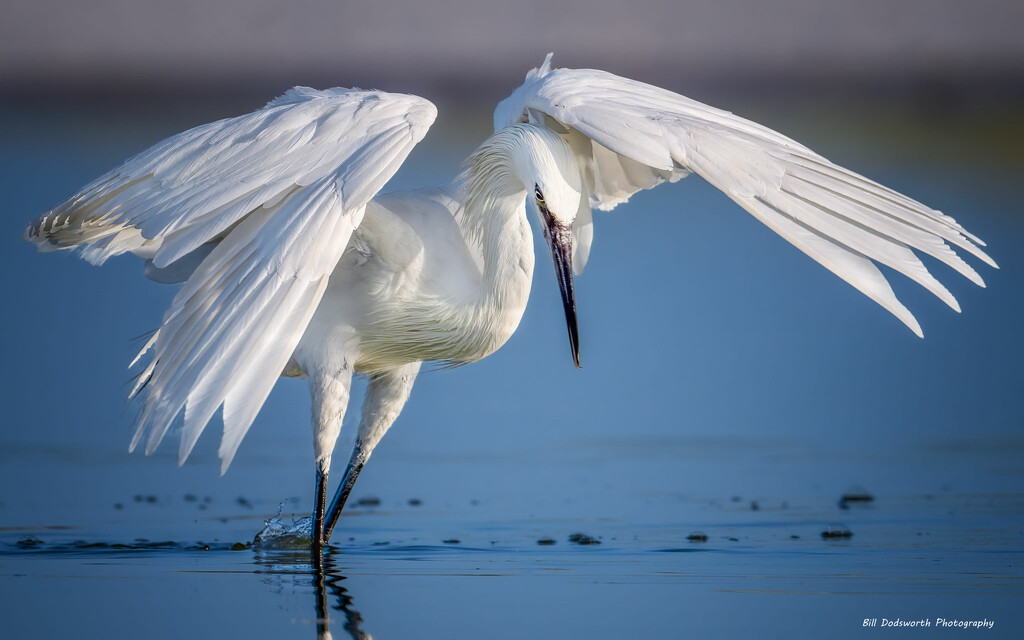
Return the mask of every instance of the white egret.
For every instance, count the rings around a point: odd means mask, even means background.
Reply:
[[[153,452],[177,416],[184,413],[178,448],[179,463],[185,461],[208,421],[222,407],[224,429],[219,452],[224,472],[279,375],[307,377],[311,385],[316,473],[313,545],[318,552],[329,535],[364,464],[403,408],[422,362],[469,363],[493,353],[514,333],[525,309],[535,266],[528,212],[537,218],[550,247],[564,305],[573,360],[580,363],[572,276],[585,266],[593,236],[592,209],[610,210],[638,191],[697,173],[794,245],[899,318],[920,337],[919,323],[896,298],[875,261],[908,276],[958,311],[956,299],[927,270],[914,251],[931,255],[983,287],[982,279],[949,245],[958,247],[994,267],[981,242],[948,216],[832,163],[803,146],[763,126],[659,88],[596,70],[551,69],[550,56],[494,111],[495,132],[467,160],[463,171],[447,186],[378,194],[434,120],[437,109],[423,98],[375,91],[293,89],[251,114],[204,125],[166,139],[122,164],[31,224],[25,236],[43,249],[77,249],[95,264],[127,251],[144,258],[147,277],[183,285],[146,348],[152,356],[131,395],[140,394],[141,409],[132,443]],[[348,401],[352,374],[368,375],[369,383],[355,445],[329,512],[325,512],[327,476]]]

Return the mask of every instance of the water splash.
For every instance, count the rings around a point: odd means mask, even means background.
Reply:
[[[253,545],[258,549],[267,550],[298,550],[311,548],[312,522],[312,517],[305,517],[297,519],[283,516],[279,507],[278,513],[270,519],[265,521],[265,526],[256,536],[253,541]]]

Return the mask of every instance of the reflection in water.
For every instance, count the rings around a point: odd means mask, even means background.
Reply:
[[[333,557],[334,552],[329,548],[324,550],[324,554],[314,554],[310,559],[310,548],[312,521],[311,517],[284,519],[279,508],[278,515],[266,521],[264,529],[254,539],[258,563],[267,565],[273,573],[290,573],[294,575],[308,575],[311,568],[315,596],[317,636],[320,640],[331,640],[328,600],[328,591],[337,598],[337,604],[332,608],[345,614],[344,630],[355,640],[371,639],[370,635],[362,631],[359,626],[362,621],[361,615],[351,607],[352,598],[341,582],[347,578],[338,572]],[[291,569],[284,569],[289,564],[293,565]]]
[[[355,640],[372,640],[372,636],[360,629],[360,625],[363,621],[361,615],[352,606],[353,599],[341,582],[347,578],[337,572],[334,563],[333,552],[328,549],[322,558],[315,557],[313,563],[313,583],[315,588],[317,624],[317,640],[331,640],[330,625],[330,619],[328,607],[328,590],[337,600],[337,604],[332,608],[345,614],[345,622],[342,628]]]
[[[314,589],[317,636],[318,640],[332,640],[330,628],[330,610],[341,611],[345,617],[342,627],[353,640],[373,640],[371,636],[360,628],[363,621],[362,616],[352,607],[353,599],[349,592],[341,583],[348,578],[339,572],[334,559],[334,551],[326,548],[322,559],[311,559],[308,543],[305,549],[270,550],[257,548],[255,552],[255,560],[262,568],[260,572],[270,574],[289,580],[296,586],[305,589],[308,584],[307,579],[311,576]]]

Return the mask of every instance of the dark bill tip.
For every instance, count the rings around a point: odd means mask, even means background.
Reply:
[[[572,263],[572,236],[568,229],[563,229],[556,227],[549,227],[547,236],[563,303],[574,366],[580,369],[579,346],[579,337],[574,294]]]

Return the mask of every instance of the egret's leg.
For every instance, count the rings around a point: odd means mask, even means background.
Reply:
[[[332,531],[351,492],[357,478],[369,456],[363,446],[361,441],[357,441],[341,482],[334,496],[329,510],[329,514],[324,526],[324,540],[329,542]]]
[[[315,558],[321,555],[325,538],[323,537],[326,500],[327,479],[328,475],[327,470],[322,470],[318,465],[316,473],[316,486],[314,502],[313,521],[313,526],[311,536],[312,551]]]
[[[324,540],[328,540],[360,472],[376,446],[399,415],[409,396],[421,363],[415,362],[385,373],[376,375],[371,378],[363,405],[363,411],[356,442],[341,484],[334,496],[325,525]]]
[[[348,360],[344,359],[337,366],[325,368],[314,372],[309,376],[312,399],[312,409],[316,466],[316,488],[313,514],[312,547],[314,555],[321,553],[325,540],[324,531],[327,483],[333,449],[339,435],[349,398],[352,370]]]

